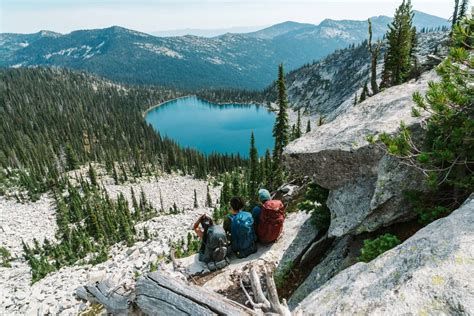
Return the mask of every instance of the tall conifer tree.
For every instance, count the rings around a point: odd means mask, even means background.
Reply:
[[[388,87],[404,83],[409,77],[412,65],[412,57],[414,44],[414,35],[416,31],[412,24],[414,15],[410,0],[403,0],[402,4],[396,9],[395,15],[386,36],[388,41],[388,49],[385,56],[384,73],[382,76],[384,80],[384,86]]]
[[[284,147],[289,143],[289,124],[287,110],[288,106],[288,102],[284,76],[283,64],[279,64],[277,84],[278,90],[278,96],[277,103],[279,107],[278,112],[273,130],[273,135],[275,139],[275,144],[273,154],[273,182],[271,185],[276,188],[282,184],[284,180],[284,176],[282,162],[282,156]]]
[[[249,182],[249,196],[253,201],[254,196],[255,196],[258,184],[258,178],[259,172],[258,168],[259,164],[258,156],[258,152],[255,143],[255,139],[253,131],[251,134],[250,146],[249,157],[249,167],[250,171]]]

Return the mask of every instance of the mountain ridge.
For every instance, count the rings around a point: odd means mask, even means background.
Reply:
[[[53,36],[46,34],[29,39],[22,40],[28,35],[0,34],[0,66],[8,67],[37,66],[56,66],[89,71],[116,81],[131,84],[164,85],[187,89],[218,88],[226,88],[263,89],[274,80],[276,66],[280,63],[284,63],[287,70],[293,70],[309,62],[323,58],[338,49],[361,42],[367,38],[367,21],[344,21],[324,20],[319,26],[289,21],[252,33],[228,33],[211,38],[190,35],[175,37],[158,37],[145,33],[117,26],[112,26],[104,29],[78,30],[62,35],[57,34]],[[373,19],[374,38],[384,36],[388,17]],[[429,27],[435,21],[441,24],[446,22],[442,19],[423,14],[420,19],[427,21],[425,27]]]

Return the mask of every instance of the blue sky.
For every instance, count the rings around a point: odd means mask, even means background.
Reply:
[[[299,22],[318,23],[325,18],[342,19],[363,19],[377,15],[393,15],[394,9],[402,1],[383,0],[238,0],[109,0],[0,0],[1,19],[0,32],[30,33],[45,29],[65,33],[78,29],[100,28],[117,25],[145,32],[190,28],[201,29],[216,29],[240,26],[263,26],[290,20]],[[452,12],[453,0],[411,0],[415,9],[443,17],[448,18]]]

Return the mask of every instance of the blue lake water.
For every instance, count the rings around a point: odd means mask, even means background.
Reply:
[[[263,106],[234,104],[228,105],[216,105],[192,96],[171,101],[163,104],[149,111],[146,115],[146,122],[152,125],[162,136],[166,136],[174,140],[182,146],[196,149],[207,154],[214,153],[239,154],[244,157],[248,157],[251,133],[254,132],[257,148],[260,156],[264,155],[266,149],[272,149],[274,144],[272,131],[275,120],[275,115]]]

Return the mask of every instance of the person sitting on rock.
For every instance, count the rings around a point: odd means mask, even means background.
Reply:
[[[257,230],[261,213],[262,209],[264,203],[270,200],[271,200],[271,195],[269,191],[265,189],[259,189],[258,194],[259,204],[255,206],[252,210],[252,215],[254,219],[255,227],[256,231]]]
[[[257,251],[256,240],[256,236],[254,228],[254,221],[251,213],[243,210],[245,205],[244,200],[240,197],[233,197],[230,202],[231,208],[231,213],[225,218],[223,226],[231,243],[232,250],[238,258],[243,258]]]
[[[228,243],[225,231],[222,227],[214,224],[212,219],[206,214],[202,214],[194,224],[193,229],[201,240],[201,246],[199,252],[199,261],[206,263],[211,271],[221,268],[229,264],[227,257],[228,256],[227,245]]]
[[[262,243],[271,243],[276,241],[282,233],[284,220],[285,220],[285,207],[281,200],[272,200],[269,190],[264,189],[260,189],[258,193],[260,205],[255,206],[252,212],[253,217],[256,224],[255,229],[257,233],[258,240]]]

